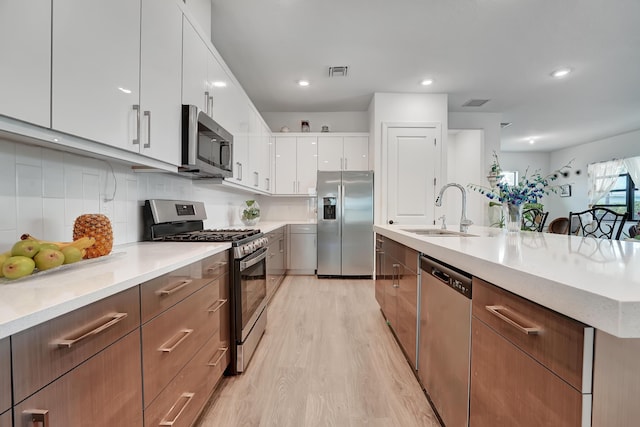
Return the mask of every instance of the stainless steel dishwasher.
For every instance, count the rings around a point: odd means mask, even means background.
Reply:
[[[445,265],[429,257],[423,255],[420,259],[421,273],[421,291],[418,375],[432,403],[446,427],[468,427],[469,411],[470,348],[471,330],[471,301],[472,285],[471,276],[451,266]]]

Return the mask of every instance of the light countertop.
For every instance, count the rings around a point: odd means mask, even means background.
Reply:
[[[159,276],[230,248],[230,243],[150,242],[141,242],[113,247],[111,255],[81,262],[13,281],[2,278],[0,284],[0,338],[3,338],[127,289]]]
[[[503,230],[485,227],[471,226],[468,232],[472,237],[449,237],[423,236],[402,230],[404,229],[435,228],[415,226],[374,226],[374,231],[467,272],[523,297],[599,329],[621,338],[640,338],[640,244],[633,242],[587,238],[546,233],[526,232],[510,234]],[[456,231],[458,226],[450,225],[449,230]]]
[[[162,275],[230,248],[231,243],[175,242],[139,242],[114,247],[111,254],[105,257],[83,261],[48,272],[40,273],[13,281],[0,277],[0,339],[72,311]],[[262,221],[254,227],[233,227],[237,228],[258,228],[265,234],[288,224],[315,224],[314,221]]]

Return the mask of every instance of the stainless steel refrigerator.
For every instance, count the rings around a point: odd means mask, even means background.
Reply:
[[[373,171],[351,171],[339,172],[319,171],[317,182],[318,217],[317,224],[317,276],[346,276],[373,277]]]

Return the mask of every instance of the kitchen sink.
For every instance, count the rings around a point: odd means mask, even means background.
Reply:
[[[422,236],[443,237],[475,237],[476,235],[449,230],[443,229],[406,229],[402,231],[417,234]]]

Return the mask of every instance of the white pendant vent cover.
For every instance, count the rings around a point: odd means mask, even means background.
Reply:
[[[329,77],[346,77],[347,75],[348,70],[348,66],[332,66],[334,67],[329,67]]]
[[[489,102],[489,99],[473,99],[469,100],[461,105],[464,107],[478,107],[482,106],[488,102]]]

